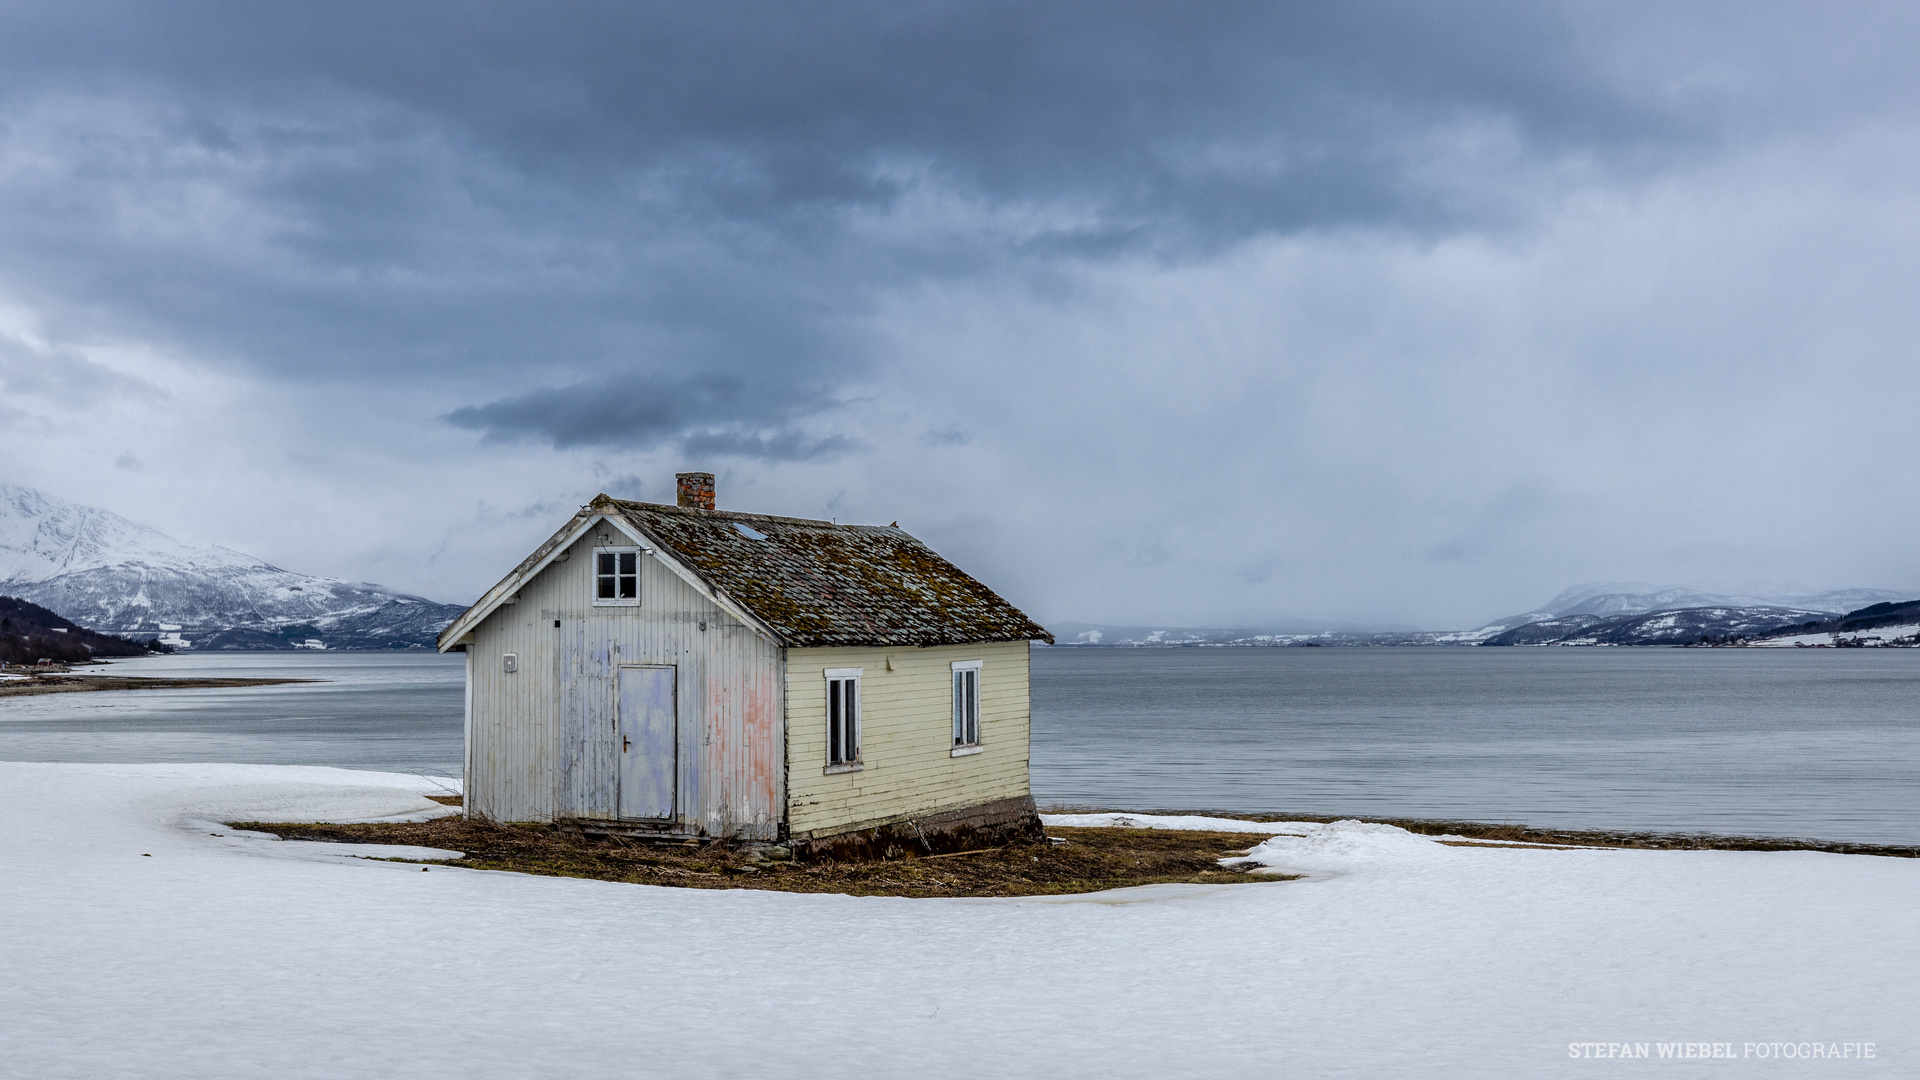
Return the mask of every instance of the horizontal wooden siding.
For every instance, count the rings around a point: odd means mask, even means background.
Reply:
[[[786,673],[789,828],[796,837],[819,837],[923,814],[1029,795],[1029,645],[1025,642],[920,648],[789,648]],[[857,771],[827,773],[826,669],[862,669],[861,768]],[[951,663],[981,660],[981,748],[978,754],[952,757]]]

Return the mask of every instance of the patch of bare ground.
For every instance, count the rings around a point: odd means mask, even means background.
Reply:
[[[1439,820],[1366,817],[1365,821],[1395,826],[1417,834],[1499,842],[1485,845],[1455,843],[1451,846],[1528,846],[1548,848],[1596,847],[1674,850],[1809,851],[1920,859],[1920,846],[1880,845],[1824,841],[1813,839],[1737,836],[1720,834],[1603,830],[1552,830],[1516,825]],[[1329,816],[1178,810],[1116,810],[1077,806],[1048,806],[1041,809],[1042,814],[1091,813],[1202,816],[1251,821],[1294,821],[1324,823],[1345,819]]]
[[[452,866],[691,888],[746,888],[794,892],[913,897],[1009,897],[1087,893],[1147,884],[1273,882],[1287,877],[1220,866],[1220,860],[1243,852],[1251,839],[1245,834],[1111,828],[1046,830],[1060,842],[1016,844],[973,851],[892,859],[777,861],[766,858],[767,846],[712,843],[701,846],[675,846],[611,837],[588,837],[542,825],[507,825],[449,817],[421,823],[323,824],[229,823],[232,828],[271,833],[286,839],[428,846],[465,852]]]
[[[35,676],[29,681],[0,683],[0,697],[115,690],[249,687],[314,682],[321,680],[292,678],[251,679],[247,678],[181,678],[78,675]]]

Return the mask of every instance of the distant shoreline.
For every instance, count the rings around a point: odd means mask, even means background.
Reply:
[[[1459,837],[1466,842],[1440,840],[1462,846],[1492,845],[1565,849],[1590,848],[1621,848],[1663,850],[1804,851],[1903,858],[1920,858],[1920,845],[1866,843],[1809,838],[1630,829],[1591,829],[1536,827],[1519,824],[1353,814],[1336,816],[1292,813],[1282,811],[1256,812],[1179,809],[1119,810],[1109,807],[1064,803],[1039,805],[1041,815],[1102,814],[1148,817],[1204,817],[1256,822],[1294,821],[1324,824],[1347,819],[1389,825],[1422,835]]]
[[[0,682],[0,697],[25,696],[63,693],[122,690],[208,688],[230,688],[318,682],[324,680],[297,678],[172,678],[61,674],[49,676],[33,676],[26,680]]]
[[[1269,642],[1231,641],[1213,642],[1207,641],[1035,642],[1038,648],[1089,650],[1165,649],[1212,649],[1275,650],[1313,648],[1344,649],[1464,649],[1483,648],[1506,649],[1770,649],[1895,649],[1920,648],[1920,640],[1905,638],[1889,641],[1856,638],[1833,642],[1809,643],[1780,639],[1763,638],[1737,641],[1624,643],[1620,642],[1556,641],[1522,644],[1493,644],[1476,641],[1383,641],[1349,640]]]

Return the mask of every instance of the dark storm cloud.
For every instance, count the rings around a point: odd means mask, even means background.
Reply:
[[[1780,76],[1715,65],[1715,37],[1741,34],[1743,8],[1635,9],[1530,4],[889,4],[81,4],[17,8],[0,38],[0,89],[10,120],[3,134],[49,162],[0,182],[0,282],[57,320],[161,342],[293,380],[432,381],[446,390],[450,422],[502,438],[541,438],[557,446],[681,444],[750,457],[805,458],[849,447],[795,427],[881,363],[876,347],[849,330],[887,288],[1000,273],[1011,265],[1195,256],[1265,234],[1362,228],[1432,234],[1520,225],[1566,176],[1645,175],[1727,139]]]
[[[856,444],[841,435],[810,436],[787,425],[791,421],[826,406],[823,395],[789,387],[723,377],[703,377],[678,383],[630,375],[607,378],[597,383],[540,389],[499,401],[456,409],[445,418],[456,426],[482,431],[494,439],[534,437],[560,447],[618,445],[646,448],[674,441],[693,454],[721,454],[790,461],[821,459],[845,452]]]
[[[924,163],[943,177],[999,200],[1061,200],[1098,207],[1118,230],[1158,239],[1179,228],[1238,237],[1249,229],[1325,226],[1353,220],[1438,224],[1470,212],[1412,173],[1431,163],[1427,134],[1478,119],[1510,127],[1523,154],[1647,151],[1698,136],[1676,104],[1607,70],[1614,29],[1572,9],[1504,2],[1445,4],[869,3],[825,4],[341,4],[295,8],[216,5],[97,7],[46,17],[3,53],[15,81],[146,80],[210,103],[252,102],[297,117],[328,96],[361,95],[452,126],[475,153],[580,188],[657,170],[680,204],[725,219],[777,219],[801,229],[812,211],[893,200],[901,184],[875,173],[884,162]],[[216,144],[224,137],[216,120],[201,135]],[[322,179],[325,198],[351,198]]]

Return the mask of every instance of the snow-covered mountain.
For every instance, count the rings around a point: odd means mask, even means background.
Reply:
[[[463,609],[369,584],[297,574],[232,549],[183,541],[102,509],[69,503],[28,488],[0,484],[0,593],[33,601],[83,626],[108,633],[162,634],[197,648],[288,648],[317,641],[331,648],[430,648],[434,635]]]
[[[1535,643],[1548,633],[1521,632],[1534,624],[1550,623],[1568,634],[1608,621],[1619,621],[1624,628],[1632,617],[1661,613],[1723,611],[1723,616],[1698,615],[1699,627],[1682,618],[1693,630],[1717,637],[1749,632],[1749,626],[1806,614],[1839,615],[1876,603],[1909,600],[1913,594],[1879,589],[1855,588],[1814,592],[1792,589],[1770,590],[1764,594],[1717,594],[1684,587],[1660,587],[1638,582],[1587,583],[1570,587],[1536,610],[1504,618],[1477,629],[1438,635],[1435,643]],[[1621,631],[1629,638],[1640,631]]]
[[[1779,633],[1791,628],[1811,629],[1829,622],[1830,613],[1773,606],[1721,606],[1679,608],[1608,616],[1581,613],[1528,623],[1480,642],[1490,646],[1541,645],[1680,645],[1739,637],[1743,638]]]
[[[1911,599],[1910,595],[1885,590],[1856,588],[1813,593],[1796,590],[1770,590],[1763,594],[1721,594],[1704,592],[1684,587],[1657,587],[1640,583],[1597,583],[1573,586],[1530,615],[1558,618],[1573,615],[1619,616],[1644,614],[1659,611],[1715,607],[1772,607],[1839,614],[1876,603]]]
[[[1053,623],[1059,645],[1136,646],[1357,646],[1597,644],[1620,645],[1671,645],[1784,632],[1789,629],[1842,624],[1834,616],[1860,613],[1871,605],[1901,605],[1914,594],[1861,588],[1815,592],[1784,590],[1773,596],[1730,596],[1681,587],[1661,588],[1636,582],[1575,585],[1534,611],[1501,619],[1474,630],[1434,632],[1387,627],[1272,625],[1255,628],[1226,628]]]

